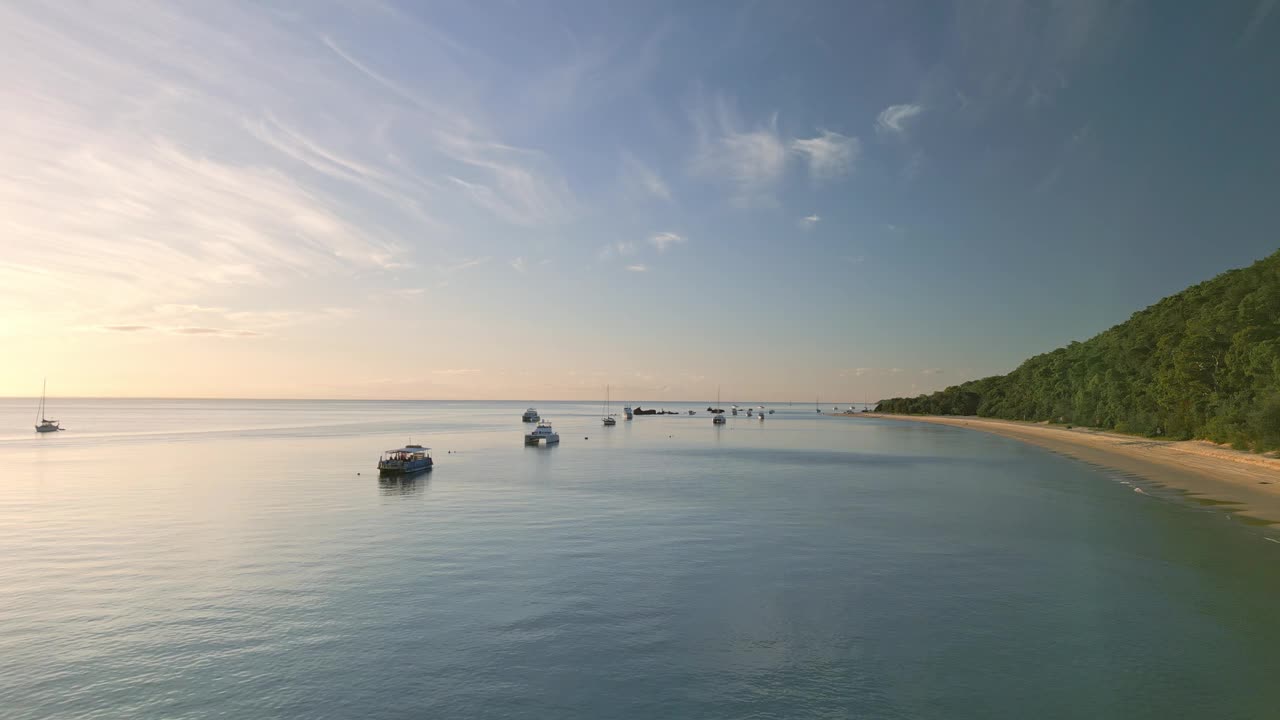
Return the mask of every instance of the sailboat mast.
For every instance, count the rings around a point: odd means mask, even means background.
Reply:
[[[47,388],[47,378],[42,380],[42,393],[38,413],[37,422],[42,422],[45,412],[45,400]]]

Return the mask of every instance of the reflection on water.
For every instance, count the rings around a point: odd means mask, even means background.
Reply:
[[[430,470],[424,470],[413,474],[390,475],[379,476],[378,484],[381,495],[412,495],[421,494],[428,486]]]
[[[1008,440],[960,429],[780,411],[764,423],[742,415],[717,428],[706,415],[656,416],[602,429],[597,404],[541,404],[563,439],[557,446],[523,447],[520,403],[135,402],[79,401],[60,414],[98,437],[0,438],[0,715],[6,720],[239,717],[396,719],[405,717],[604,718],[696,717],[1063,718],[1271,717],[1280,700],[1276,669],[1280,548],[1213,507],[1161,501],[1086,465]],[[383,449],[414,441],[438,448],[431,473],[378,477],[372,463]],[[28,408],[0,400],[0,423],[29,427]],[[142,418],[168,435],[121,437]],[[264,436],[258,427],[290,428]]]

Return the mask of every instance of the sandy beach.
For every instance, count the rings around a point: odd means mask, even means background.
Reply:
[[[1193,501],[1222,506],[1254,520],[1280,524],[1280,459],[1244,452],[1202,441],[1163,441],[1100,431],[1094,429],[973,417],[927,416],[907,416],[866,413],[847,417],[865,417],[948,425],[992,433],[1024,441],[1083,461],[1133,474],[1166,487],[1185,492]]]

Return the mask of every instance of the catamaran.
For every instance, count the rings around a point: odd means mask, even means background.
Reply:
[[[533,432],[525,434],[525,445],[537,445],[544,440],[547,445],[559,443],[559,435],[553,430],[551,422],[546,420],[541,420]]]
[[[39,433],[55,432],[62,430],[58,420],[50,420],[45,418],[47,381],[47,378],[42,385],[42,393],[37,417],[39,422],[35,425],[35,430]]]

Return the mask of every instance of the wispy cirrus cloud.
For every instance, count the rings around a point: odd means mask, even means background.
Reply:
[[[846,175],[851,171],[861,150],[860,141],[856,138],[823,129],[818,136],[806,139],[796,138],[791,141],[790,146],[793,151],[803,156],[807,162],[810,176],[814,181],[827,181]]]
[[[112,332],[135,333],[158,332],[176,335],[187,335],[210,336],[229,338],[238,337],[259,337],[264,334],[257,331],[195,326],[167,327],[157,327],[138,325],[106,325],[100,327],[101,330]]]
[[[631,264],[626,267],[626,270],[633,272],[647,272],[648,268],[646,264]]]
[[[799,223],[802,228],[807,229],[811,229],[819,223],[822,218],[816,214],[812,214],[807,216],[800,218]]]
[[[690,167],[695,175],[726,184],[732,188],[732,200],[736,205],[774,204],[773,186],[782,175],[786,165],[787,149],[778,132],[776,112],[762,123],[749,127],[738,118],[736,110],[726,98],[718,95],[713,101],[700,103],[693,111],[692,117],[697,136],[697,149]]]
[[[1253,12],[1247,25],[1240,37],[1237,44],[1240,46],[1247,46],[1252,40],[1259,27],[1265,22],[1267,18],[1275,8],[1277,4],[1277,0],[1258,0]]]
[[[35,303],[43,317],[78,326],[115,326],[115,317],[141,314],[160,302],[220,295],[229,287],[296,289],[373,282],[417,265],[415,255],[425,248],[432,256],[467,247],[457,224],[476,216],[524,226],[559,223],[575,213],[574,196],[547,153],[505,142],[498,123],[457,92],[478,66],[474,53],[388,10],[352,16],[326,15],[302,6],[288,17],[251,3],[179,8],[155,4],[140,12],[106,4],[72,13],[29,6],[0,6],[9,79],[0,81],[0,213],[7,227],[0,237],[0,285],[9,290],[5,311]],[[433,42],[420,61],[442,71],[411,87],[397,79],[375,46],[349,46],[341,39],[355,20],[386,36],[431,35]]]
[[[876,126],[877,132],[900,135],[906,132],[912,120],[923,112],[923,106],[916,104],[901,104],[888,106],[877,115]]]
[[[631,153],[623,151],[622,156],[622,178],[625,186],[639,190],[643,193],[666,201],[672,201],[672,194],[668,185],[657,172]]]
[[[684,243],[686,238],[674,232],[661,232],[653,235],[649,238],[649,242],[656,247],[659,252],[664,252],[670,246],[676,244]]]

